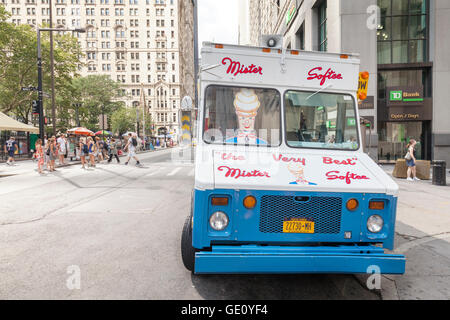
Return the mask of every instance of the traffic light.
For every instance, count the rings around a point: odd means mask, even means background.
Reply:
[[[38,101],[34,100],[32,102],[32,114],[34,115],[38,115],[40,113],[39,110],[39,105]]]

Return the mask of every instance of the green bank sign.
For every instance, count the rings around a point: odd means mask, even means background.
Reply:
[[[417,103],[423,103],[424,99],[423,94],[423,87],[404,87],[402,88],[388,88],[387,93],[388,91],[388,105],[394,105],[402,103],[404,104]]]

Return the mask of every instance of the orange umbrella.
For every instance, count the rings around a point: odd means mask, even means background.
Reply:
[[[87,136],[94,136],[94,133],[91,131],[85,128],[81,127],[76,127],[78,128],[74,128],[67,131],[68,134],[80,135]]]

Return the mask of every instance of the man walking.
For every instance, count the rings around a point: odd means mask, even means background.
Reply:
[[[10,137],[10,139],[6,141],[5,146],[5,153],[8,153],[8,159],[6,163],[8,165],[13,165],[15,162],[14,158],[14,154],[18,148],[17,146],[17,142],[16,142],[14,137]]]
[[[136,156],[136,148],[138,144],[136,135],[131,133],[129,133],[129,137],[127,143],[125,147],[125,150],[128,150],[128,158],[126,162],[125,161],[125,165],[128,165],[129,162],[132,157],[136,160],[136,166],[140,166],[141,165],[139,160]]]

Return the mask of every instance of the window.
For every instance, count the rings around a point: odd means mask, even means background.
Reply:
[[[423,62],[427,61],[427,47],[428,29],[427,0],[403,0],[399,1],[387,0],[378,0],[378,4],[381,12],[381,20],[377,31],[378,43],[378,64],[405,63],[410,63]]]
[[[322,4],[318,7],[319,25],[319,51],[327,51],[327,2],[326,0],[322,2]]]
[[[269,145],[276,146],[280,144],[280,128],[281,98],[277,90],[269,89],[259,89],[232,87],[209,86],[206,91],[205,108],[204,131],[203,140],[208,143],[251,145]]]
[[[338,149],[339,150],[355,150],[359,149],[357,127],[358,123],[356,118],[355,105],[353,98],[349,95],[340,94],[320,93],[293,91],[288,91],[285,95],[286,142],[288,146],[298,148]]]

